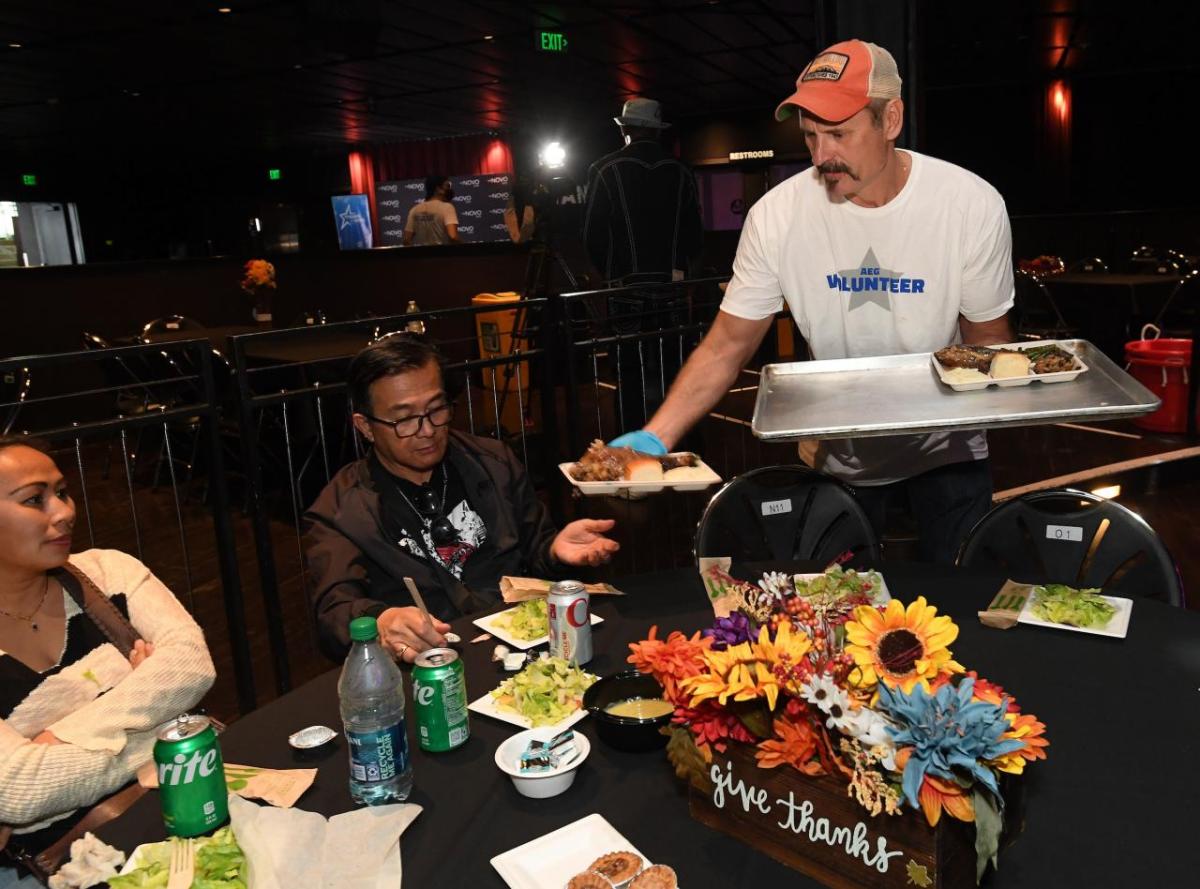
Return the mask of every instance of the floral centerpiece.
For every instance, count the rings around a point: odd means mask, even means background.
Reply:
[[[655,626],[645,640],[631,645],[630,664],[656,678],[675,709],[667,751],[680,777],[704,780],[717,752],[738,745],[752,746],[758,769],[791,768],[807,776],[833,776],[870,816],[903,816],[914,808],[934,827],[944,816],[975,824],[977,880],[997,853],[1005,806],[998,777],[1023,774],[1026,764],[1045,757],[1045,726],[1000,687],[965,669],[950,653],[959,628],[922,597],[906,606],[894,599],[881,604],[871,576],[864,574],[860,590],[842,580],[816,592],[802,576],[769,573],[756,586],[725,576],[716,579],[733,605],[732,613],[690,637],[676,631],[661,639]]]
[[[253,315],[256,321],[267,322],[272,321],[271,296],[276,287],[276,274],[273,264],[263,259],[251,259],[244,264],[242,278],[240,284],[242,290],[254,300]]]

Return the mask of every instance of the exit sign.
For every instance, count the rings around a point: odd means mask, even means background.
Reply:
[[[557,32],[538,31],[537,48],[542,51],[563,53],[567,52],[568,42],[564,34]]]
[[[37,186],[37,176],[34,174],[27,174],[22,174],[22,183],[26,186]]]
[[[268,176],[270,180],[281,180],[281,169],[276,168],[272,168],[268,170]]]

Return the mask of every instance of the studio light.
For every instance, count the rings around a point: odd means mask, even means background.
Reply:
[[[558,169],[564,167],[566,156],[566,151],[562,144],[555,141],[546,144],[539,153],[539,161],[541,165],[551,169]]]

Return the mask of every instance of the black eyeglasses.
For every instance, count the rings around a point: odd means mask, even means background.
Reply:
[[[361,414],[370,421],[392,427],[395,434],[398,438],[412,437],[420,432],[422,421],[427,421],[431,427],[436,428],[445,426],[452,420],[454,413],[454,403],[448,403],[435,407],[424,413],[404,417],[394,420],[388,420],[365,413]]]
[[[419,489],[413,499],[413,504],[421,518],[425,520],[429,527],[430,536],[436,546],[446,546],[458,539],[458,532],[448,518],[442,514],[442,507],[437,496],[432,489]]]

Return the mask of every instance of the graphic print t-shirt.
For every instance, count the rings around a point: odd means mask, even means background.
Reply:
[[[458,225],[457,213],[452,203],[438,200],[427,200],[413,206],[408,215],[405,230],[414,233],[413,246],[436,245],[443,245],[451,243],[447,226]]]
[[[385,526],[393,536],[398,547],[419,558],[429,560],[431,555],[456,578],[461,580],[466,562],[487,540],[487,529],[482,518],[469,503],[461,478],[449,460],[445,460],[434,472],[428,484],[424,486],[393,476],[373,461],[372,472],[383,501]],[[440,503],[442,493],[443,472],[447,473],[444,513],[457,532],[456,539],[447,545],[435,546],[428,526],[398,492],[402,491],[413,504],[419,503],[418,493],[423,487],[432,491]]]
[[[740,318],[763,320],[787,305],[816,360],[934,351],[959,340],[959,314],[976,323],[1000,318],[1013,304],[1010,228],[1004,202],[996,190],[974,174],[952,164],[908,151],[913,165],[902,192],[882,207],[864,208],[847,201],[831,202],[814,168],[801,172],[770,191],[750,210],[739,242],[733,273],[721,309]],[[850,483],[876,485],[911,477],[939,466],[988,456],[983,432],[824,440],[825,459],[820,468]]]

